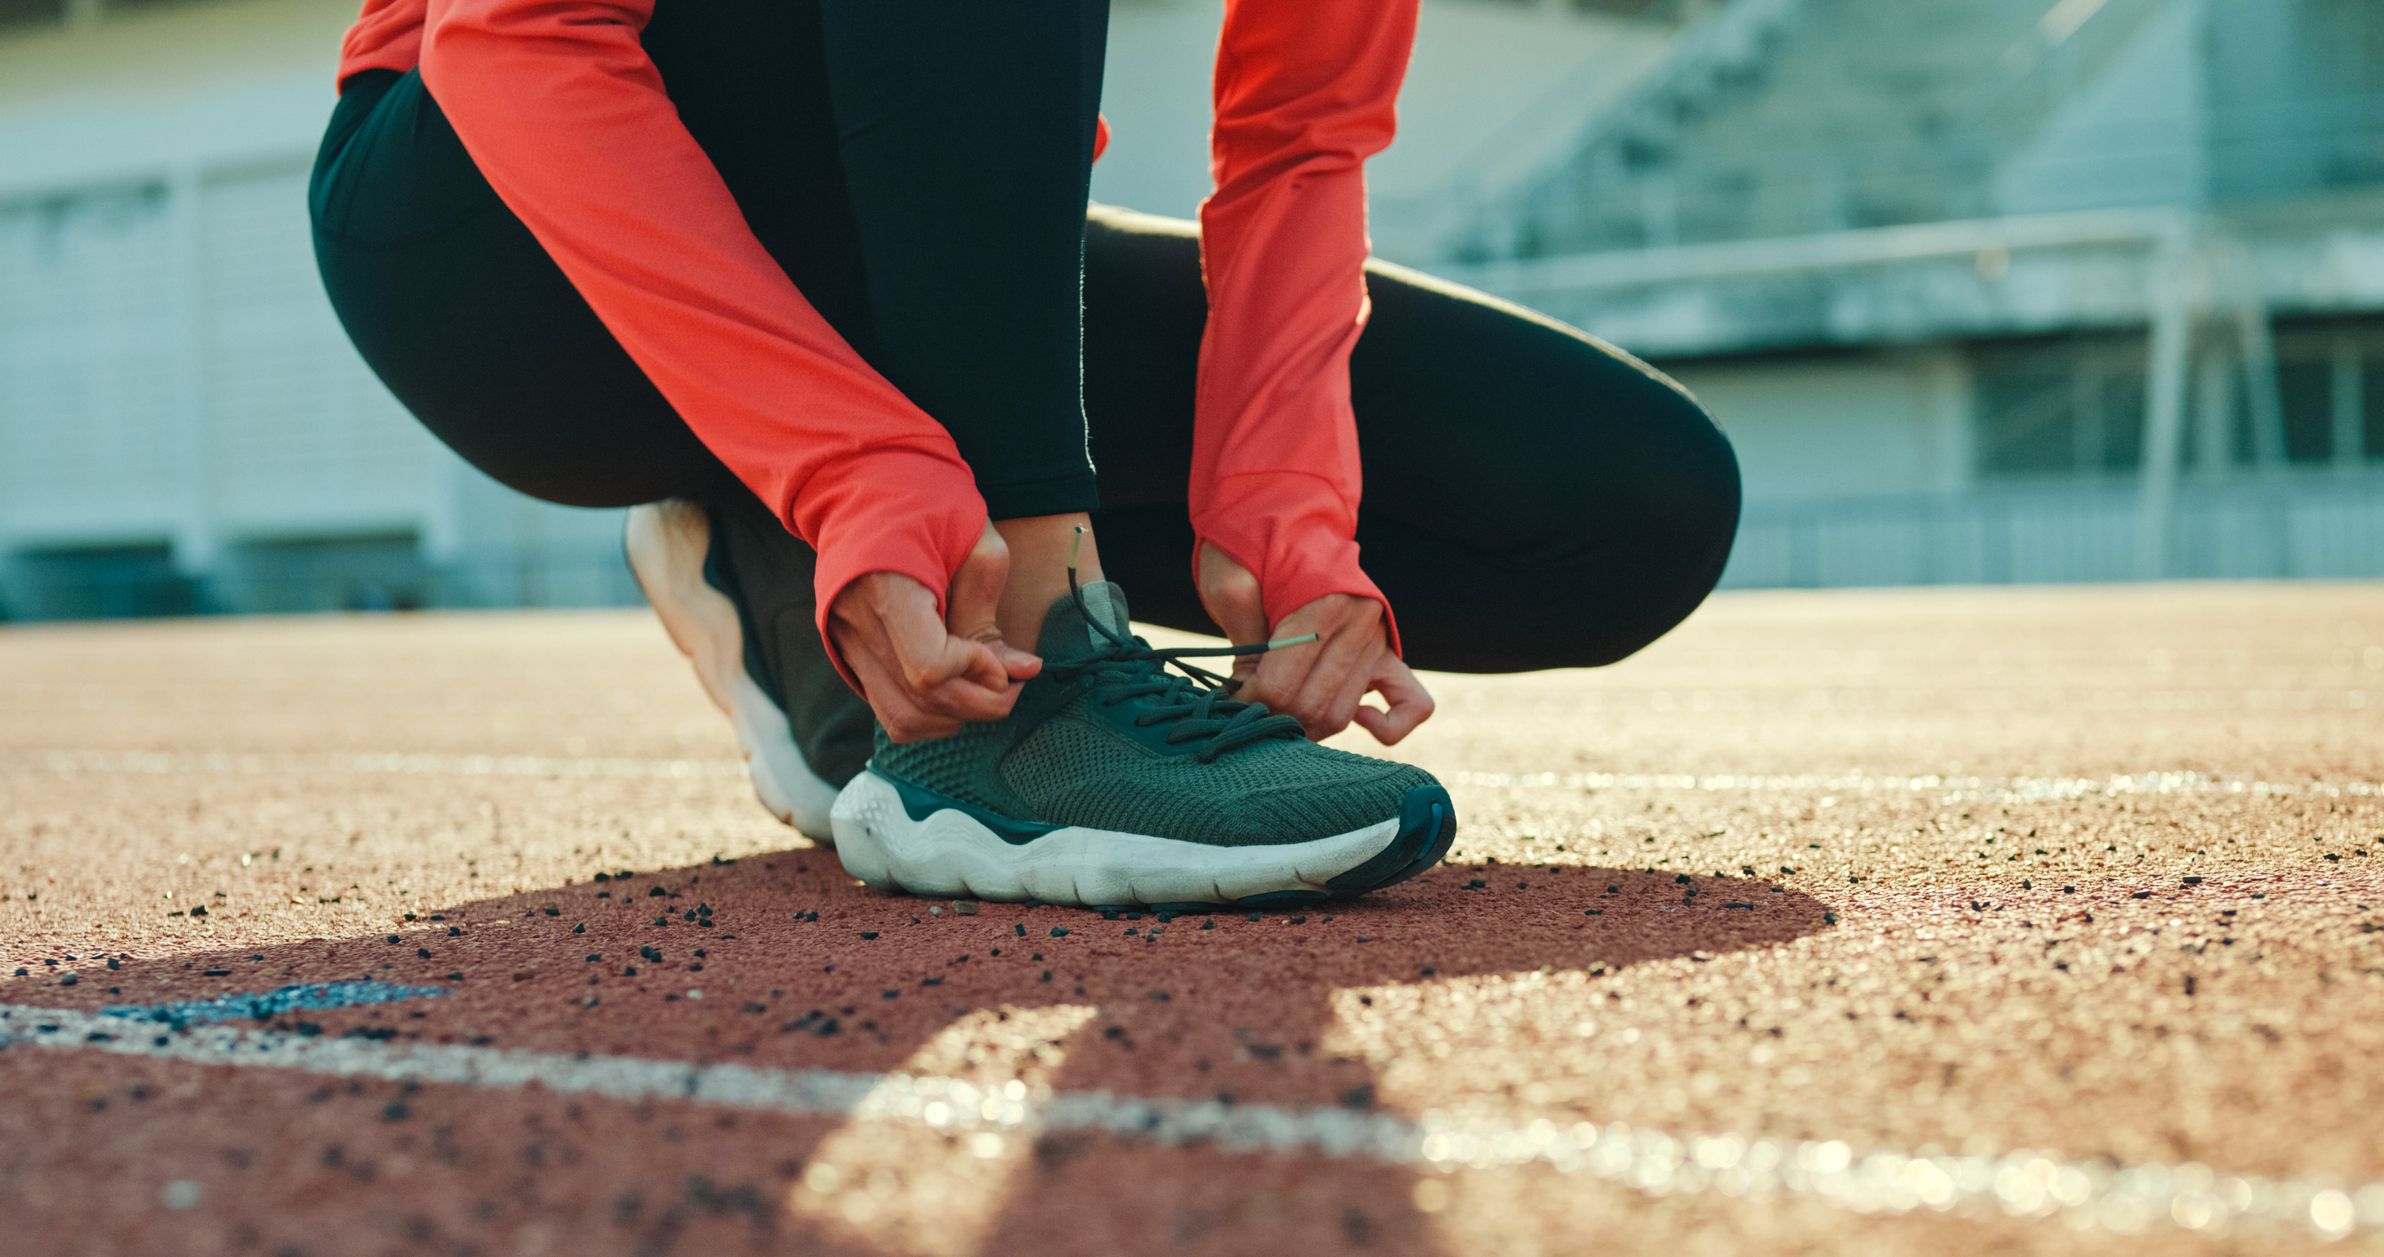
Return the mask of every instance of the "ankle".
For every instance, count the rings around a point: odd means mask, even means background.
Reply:
[[[1023,649],[1034,650],[1045,616],[1052,604],[1068,592],[1067,566],[1073,549],[1078,581],[1088,584],[1104,578],[1087,513],[1076,513],[997,520],[992,524],[1009,549],[1010,569],[996,618],[1004,640]]]

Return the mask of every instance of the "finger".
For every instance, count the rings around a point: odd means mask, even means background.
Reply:
[[[1288,637],[1308,628],[1319,632],[1319,642],[1266,655],[1259,671],[1267,689],[1280,697],[1281,710],[1300,719],[1311,737],[1322,738],[1345,727],[1364,691],[1364,684],[1373,657],[1381,648],[1378,605],[1343,595],[1327,595],[1289,615],[1277,630]]]
[[[979,644],[954,637],[935,613],[933,603],[923,588],[916,588],[916,595],[889,601],[878,613],[884,639],[900,680],[915,697],[954,677],[965,674],[983,656],[989,658],[990,652],[968,649]]]
[[[934,676],[928,683],[912,686],[912,697],[926,707],[964,718],[976,718],[965,713],[983,709],[983,699],[998,699],[1004,711],[1013,688],[989,644],[947,635],[939,640],[939,658],[924,671]]]
[[[946,601],[946,621],[951,635],[983,642],[999,641],[998,612],[1009,569],[1009,552],[989,523],[984,533],[952,577]]]
[[[1268,633],[1259,584],[1248,570],[1224,558],[1219,550],[1203,545],[1201,555],[1201,576],[1198,591],[1203,607],[1220,630],[1235,644],[1251,644],[1266,640]]]
[[[1238,659],[1233,674],[1242,681],[1233,696],[1240,701],[1262,704],[1274,712],[1287,714],[1291,698],[1296,692],[1308,661],[1283,657],[1290,651],[1313,650],[1312,645]]]
[[[1300,716],[1299,704],[1311,674],[1332,640],[1326,634],[1317,641],[1273,650],[1251,658],[1248,678],[1236,697],[1248,701],[1263,703],[1277,713]],[[1297,636],[1309,630],[1288,622],[1283,627],[1285,636]]]
[[[1004,641],[998,625],[998,612],[1010,565],[1007,547],[989,522],[978,543],[955,574],[947,600],[947,627],[953,636],[981,642],[990,648],[989,663],[976,661],[968,675],[986,686],[1000,690],[1010,679],[1025,679],[1039,673],[1042,661],[1029,650]]]
[[[1379,635],[1370,625],[1342,630],[1320,644],[1321,651],[1293,699],[1293,713],[1301,718],[1311,737],[1321,739],[1346,727],[1366,686],[1365,666],[1381,648]]]
[[[994,650],[992,644],[984,641],[953,636],[947,636],[945,651],[954,657],[958,665],[956,679],[964,679],[977,686],[996,691],[1008,690],[1009,674],[1001,658]]]
[[[932,717],[946,725],[956,721],[998,719],[1007,713],[1011,702],[1006,675],[986,644],[951,636],[934,614],[932,601],[921,587],[906,581],[910,588],[879,605],[871,623],[852,635],[875,676],[864,674],[864,691],[875,704],[885,689],[900,693],[904,710]]]
[[[1019,696],[1019,687],[1006,683],[998,688],[983,685],[971,675],[954,677],[913,695],[917,701],[931,712],[970,722],[987,722],[1001,719],[1009,714]],[[981,648],[982,644],[968,643]]]
[[[1364,661],[1349,671],[1339,691],[1334,694],[1326,716],[1336,733],[1351,722],[1372,684],[1375,665],[1381,656],[1388,653],[1386,646],[1378,645],[1374,647],[1375,659]]]
[[[1293,714],[1293,704],[1333,625],[1323,622],[1323,600],[1300,607],[1273,628],[1277,636],[1289,638],[1316,631],[1319,641],[1238,658],[1234,673],[1244,681],[1234,696],[1244,701],[1259,703],[1280,714]],[[1267,640],[1264,628],[1253,640]]]
[[[1043,660],[1038,656],[1005,642],[987,643],[1007,676],[1014,680],[1024,680],[1039,674],[1043,666]]]
[[[921,707],[882,660],[854,660],[855,673],[861,677],[873,713],[893,742],[908,743],[942,737],[958,732],[961,723],[952,718],[932,713]]]
[[[873,634],[845,631],[840,637],[847,664],[860,686],[861,692],[877,721],[895,742],[914,741],[928,735],[924,727],[924,714],[909,694],[881,638]]]
[[[1007,715],[1016,702],[1016,688],[1009,683],[1012,665],[1031,673],[1040,663],[1019,651],[1009,664],[996,655],[993,644],[952,635],[937,617],[925,589],[907,581],[875,607],[874,624],[855,635],[879,667],[883,686],[898,687],[915,713],[934,719],[944,732],[957,732],[958,722],[998,720]]]
[[[1382,666],[1377,668],[1370,687],[1384,699],[1384,710],[1362,705],[1356,709],[1354,720],[1384,746],[1395,745],[1435,712],[1435,702],[1409,668],[1393,656]]]

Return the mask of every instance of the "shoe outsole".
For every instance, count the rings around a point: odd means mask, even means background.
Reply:
[[[630,569],[674,645],[691,662],[708,697],[728,717],[746,759],[757,798],[774,817],[820,843],[833,842],[831,815],[838,788],[813,772],[794,741],[784,715],[747,670],[743,622],[731,600],[703,576],[712,525],[704,509],[689,502],[666,501],[632,508],[625,531],[624,548]]]
[[[1444,788],[1432,783],[1408,790],[1397,817],[1347,833],[1275,846],[1213,847],[1137,834],[1069,826],[1006,840],[969,808],[921,803],[927,792],[899,786],[875,770],[864,770],[840,795],[832,817],[839,855],[847,872],[871,886],[913,894],[1194,913],[1224,907],[1261,910],[1302,908],[1365,894],[1415,877],[1441,861],[1454,841],[1455,811]]]

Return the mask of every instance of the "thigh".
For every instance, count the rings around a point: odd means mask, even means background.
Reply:
[[[1366,486],[1358,536],[1367,569],[1397,609],[1409,656],[1418,666],[1489,671],[1610,662],[1660,635],[1700,601],[1718,576],[1737,520],[1738,480],[1729,444],[1695,401],[1660,372],[1594,337],[1511,304],[1378,261],[1366,275],[1373,314],[1351,357],[1351,387]],[[1092,449],[1103,473],[1103,563],[1134,589],[1138,616],[1181,627],[1206,627],[1189,581],[1190,532],[1183,519],[1199,336],[1206,315],[1195,230],[1190,223],[1098,210],[1088,230],[1086,277],[1086,390]]]
[[[1409,269],[1374,261],[1365,276],[1373,314],[1351,357],[1351,391],[1365,473],[1365,516],[1397,519],[1526,561],[1569,546],[1588,512],[1653,519],[1728,446],[1687,392],[1653,367],[1598,339],[1534,312]],[[1085,392],[1092,450],[1102,471],[1104,508],[1182,505],[1187,494],[1199,345],[1207,313],[1196,226],[1189,222],[1100,206],[1088,218],[1085,271]],[[1570,512],[1553,510],[1555,503],[1584,497]]]
[[[865,270],[831,106],[820,0],[680,0],[659,4],[641,40],[681,121],[720,174],[754,236],[814,308],[870,363],[883,371],[869,316]]]
[[[479,172],[415,71],[397,77],[367,76],[349,87],[317,163],[313,192],[318,257],[331,301],[363,357],[411,412],[459,455],[503,483],[547,500],[586,505],[622,505],[675,496],[711,500],[743,490],[659,393]],[[866,356],[871,352],[859,253],[837,161],[835,129],[828,110],[816,0],[707,0],[662,5],[642,37],[681,119],[720,172],[757,237],[814,306]]]
[[[328,297],[358,351],[402,405],[461,457],[498,481],[542,499],[575,505],[611,506],[710,493],[726,473],[671,409],[543,250],[482,178],[414,72],[390,79],[371,76],[349,86],[317,164],[311,194],[317,259]]]
[[[1668,631],[1700,603],[1718,579],[1739,519],[1739,479],[1730,443],[1690,395],[1661,372],[1595,337],[1520,307],[1398,267],[1376,263],[1368,278],[1374,313],[1352,356],[1352,387],[1367,487],[1359,535],[1369,571],[1399,610],[1408,656],[1420,666],[1491,672],[1606,664],[1626,656]]]
[[[1097,496],[1086,450],[1082,393],[1082,273],[1087,192],[1101,88],[1109,0],[821,0],[820,26],[844,192],[852,210],[869,306],[874,366],[951,433],[995,519],[1084,511]]]

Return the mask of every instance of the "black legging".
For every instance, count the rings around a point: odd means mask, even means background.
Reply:
[[[1193,225],[1096,207],[1082,222],[1082,410],[1078,418],[1076,252],[1107,5],[1100,0],[1004,5],[707,0],[661,5],[644,40],[687,127],[718,167],[759,239],[806,296],[873,366],[951,430],[996,519],[1093,507],[1084,422],[1100,473],[1096,526],[1105,572],[1128,589],[1138,619],[1208,630],[1190,579],[1186,499],[1197,353],[1206,310]],[[1379,262],[1367,274],[1374,313],[1350,368],[1366,490],[1358,537],[1365,567],[1396,608],[1409,661],[1418,667],[1486,672],[1606,664],[1635,651],[1686,617],[1718,580],[1739,516],[1738,470],[1727,440],[1677,384],[1613,347],[1527,310]],[[312,186],[318,258],[330,298],[361,353],[399,400],[460,455],[497,480],[551,502],[614,507],[678,496],[749,509],[751,496],[697,440],[477,171],[416,74],[371,72],[351,80],[331,120]]]

